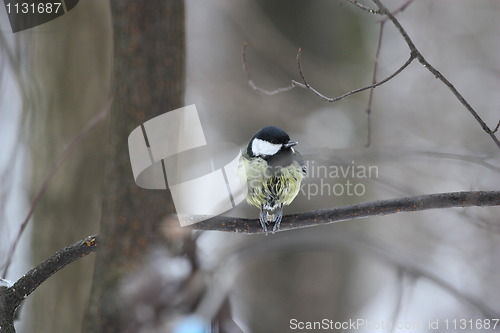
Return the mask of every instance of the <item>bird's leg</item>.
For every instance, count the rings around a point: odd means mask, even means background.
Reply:
[[[280,229],[280,224],[283,216],[283,212],[282,207],[280,207],[275,214],[275,223],[272,232],[273,234]]]
[[[266,213],[262,208],[260,211],[260,222],[264,232],[265,232],[266,236],[268,234],[267,227],[267,220]]]

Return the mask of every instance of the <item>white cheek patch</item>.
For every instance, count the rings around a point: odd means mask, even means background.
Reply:
[[[254,139],[252,145],[252,151],[253,155],[258,156],[271,156],[275,154],[281,149],[282,145],[280,144],[274,144],[264,140],[258,139]]]

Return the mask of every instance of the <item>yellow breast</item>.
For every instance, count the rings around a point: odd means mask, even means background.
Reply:
[[[300,189],[301,182],[304,176],[301,166],[295,161],[289,166],[281,168],[276,171],[269,167],[266,161],[261,158],[254,158],[250,159],[243,156],[240,161],[239,174],[242,181],[247,183],[248,189],[247,202],[251,205],[255,206],[259,208],[262,206],[270,203],[282,205],[289,205],[297,195]]]

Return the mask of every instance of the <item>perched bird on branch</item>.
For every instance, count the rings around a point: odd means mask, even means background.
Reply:
[[[301,156],[293,147],[297,145],[297,141],[291,141],[289,136],[283,129],[272,126],[268,126],[259,130],[251,139],[240,161],[240,173],[248,188],[248,193],[246,199],[248,203],[260,209],[260,222],[264,231],[267,235],[267,225],[274,222],[273,233],[279,229],[283,214],[283,206],[288,205],[294,200],[300,189],[301,182],[306,173],[306,167]]]

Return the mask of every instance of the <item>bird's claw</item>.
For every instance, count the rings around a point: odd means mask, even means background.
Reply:
[[[265,232],[266,236],[268,235],[267,224],[268,224],[265,211],[264,213],[262,210],[260,213],[260,222],[264,232]]]
[[[273,235],[275,232],[280,230],[280,225],[283,215],[283,214],[282,210],[281,210],[277,212],[276,215],[275,223],[272,232]]]

